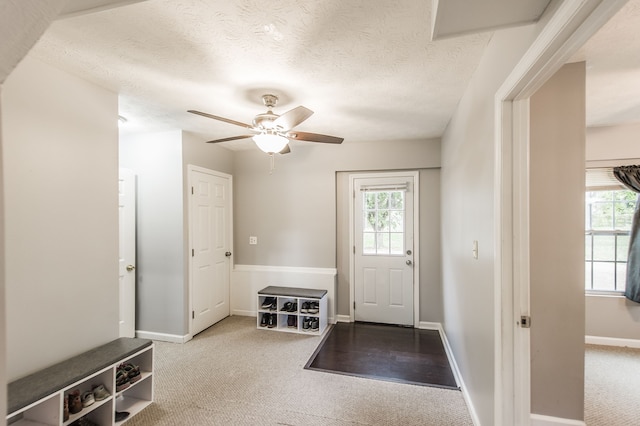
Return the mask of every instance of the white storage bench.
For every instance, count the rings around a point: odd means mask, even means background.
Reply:
[[[84,416],[91,421],[100,425],[109,425],[122,424],[153,402],[153,352],[154,346],[152,340],[132,338],[120,338],[111,342],[17,380],[8,384],[7,424],[14,426],[39,425],[61,426],[68,425]],[[69,415],[68,419],[64,420],[64,400],[73,390],[79,390],[81,394],[100,384],[104,385],[110,395],[102,400],[82,409],[79,413]],[[140,378],[125,389],[116,393],[116,373],[119,365],[124,362],[139,366]],[[115,411],[131,413],[126,419],[116,423]]]
[[[322,334],[327,326],[327,290],[310,289],[290,287],[268,286],[258,292],[257,303],[257,328],[262,329],[299,333]]]

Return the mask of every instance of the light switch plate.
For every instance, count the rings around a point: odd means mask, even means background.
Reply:
[[[249,239],[249,244],[252,245],[256,245],[257,243],[257,236],[250,236]]]

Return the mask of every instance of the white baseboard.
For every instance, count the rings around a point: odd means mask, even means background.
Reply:
[[[420,321],[417,328],[422,329],[431,330],[435,330],[439,331],[442,335],[444,334],[443,329],[441,323]]]
[[[440,334],[446,353],[449,359],[454,377],[460,388],[474,426],[480,426],[481,423],[467,388],[463,380],[452,350],[441,323],[423,322],[419,323],[420,328],[438,330]]]
[[[586,426],[586,423],[584,421],[572,419],[567,419],[555,417],[536,414],[531,414],[531,426]]]
[[[590,344],[598,345],[613,346],[635,348],[640,348],[640,340],[635,339],[615,338],[596,336],[585,336],[585,343]]]
[[[246,316],[255,317],[257,316],[257,312],[255,310],[251,311],[247,310],[234,309],[233,311],[232,309],[231,315]]]
[[[136,330],[135,334],[137,338],[141,338],[159,341],[162,341],[174,343],[185,343],[191,340],[194,337],[190,334],[188,334],[183,336],[163,333],[151,332],[139,330]]]
[[[352,322],[351,317],[348,315],[342,315],[338,314],[336,317],[336,321],[339,322]]]

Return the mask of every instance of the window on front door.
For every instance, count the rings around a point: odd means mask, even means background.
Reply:
[[[364,193],[363,200],[363,233],[363,255],[404,255],[404,249],[405,191],[372,191]]]

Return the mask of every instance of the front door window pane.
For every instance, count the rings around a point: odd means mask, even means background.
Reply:
[[[405,211],[404,212],[405,198],[405,191],[367,191],[363,197],[363,254],[374,255],[403,255],[404,251]]]

